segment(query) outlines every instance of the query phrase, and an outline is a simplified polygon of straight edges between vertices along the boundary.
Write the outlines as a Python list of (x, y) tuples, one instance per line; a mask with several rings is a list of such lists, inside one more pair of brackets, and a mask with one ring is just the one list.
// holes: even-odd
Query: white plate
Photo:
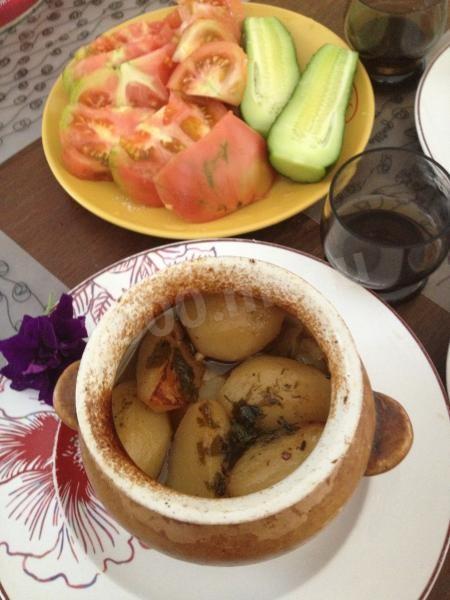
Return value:
[(33, 393), (11, 391), (4, 379), (0, 400), (0, 569), (2, 583), (10, 598), (112, 600), (147, 598), (154, 600), (300, 600), (322, 600), (332, 597), (338, 600), (408, 600), (427, 597), (444, 559), (450, 507), (448, 476), (450, 469), (450, 431), (445, 392), (433, 367), (415, 337), (386, 305), (318, 260), (285, 248), (251, 241), (213, 240), (173, 244), (125, 259), (85, 281), (73, 291), (78, 314), (86, 314), (90, 331), (106, 309), (133, 283), (175, 262), (206, 255), (236, 255), (257, 258), (282, 266), (310, 281), (333, 302), (351, 328), (374, 388), (401, 400), (411, 418), (416, 436), (410, 454), (396, 469), (381, 476), (364, 479), (342, 513), (321, 533), (301, 547), (281, 557), (250, 566), (230, 567), (202, 566), (175, 560), (145, 547), (115, 524), (92, 494), (80, 461), (76, 434), (59, 425), (52, 411), (38, 404)]
[(422, 77), (417, 90), (415, 101), (415, 122), (419, 139), (423, 152), (434, 159), (450, 173), (450, 44), (447, 44), (434, 58), (428, 66)]

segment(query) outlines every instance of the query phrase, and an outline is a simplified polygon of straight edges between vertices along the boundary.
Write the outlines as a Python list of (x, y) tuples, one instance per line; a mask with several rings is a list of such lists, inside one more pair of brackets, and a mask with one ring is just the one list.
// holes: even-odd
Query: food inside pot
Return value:
[(325, 354), (305, 326), (283, 310), (260, 299), (233, 294), (205, 294), (188, 297), (153, 321), (122, 362), (112, 396), (114, 424), (119, 440), (132, 461), (149, 476), (182, 493), (209, 498), (241, 496), (269, 487), (287, 476), (303, 463), (315, 447), (322, 433), (330, 409), (331, 381)]

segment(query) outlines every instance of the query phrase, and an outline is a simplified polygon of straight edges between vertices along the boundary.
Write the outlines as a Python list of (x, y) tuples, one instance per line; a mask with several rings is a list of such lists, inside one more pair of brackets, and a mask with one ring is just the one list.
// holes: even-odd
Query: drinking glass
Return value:
[(357, 51), (371, 78), (375, 81), (383, 83), (397, 83), (423, 71), (425, 56), (446, 29), (447, 20), (448, 0), (350, 0), (346, 13), (344, 27), (348, 43)]
[(444, 168), (435, 161), (418, 152), (399, 148), (379, 148), (364, 152), (351, 158), (339, 169), (333, 178), (323, 210), (321, 225), (321, 235), (325, 256), (331, 265), (351, 279), (376, 292), (388, 302), (396, 302), (407, 298), (420, 291), (426, 283), (428, 277), (441, 263), (448, 253), (450, 225), (450, 177)]

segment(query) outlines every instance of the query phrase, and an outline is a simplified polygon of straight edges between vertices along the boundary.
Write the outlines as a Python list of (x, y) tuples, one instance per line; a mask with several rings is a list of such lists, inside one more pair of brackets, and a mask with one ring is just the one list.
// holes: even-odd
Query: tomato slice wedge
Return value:
[(206, 43), (217, 41), (227, 41), (232, 42), (236, 41), (233, 33), (227, 25), (216, 19), (200, 18), (191, 23), (183, 32), (178, 42), (173, 58), (174, 62), (181, 62), (201, 46)]
[(97, 181), (111, 181), (112, 179), (110, 171), (107, 165), (100, 159), (95, 157), (104, 155), (104, 148), (100, 147), (89, 148), (89, 152), (93, 156), (89, 156), (73, 146), (63, 145), (61, 152), (61, 160), (68, 172), (81, 179)]
[(119, 68), (119, 86), (117, 91), (116, 106), (126, 105), (138, 107), (150, 107), (155, 109), (159, 108), (168, 101), (169, 93), (166, 85), (175, 67), (172, 57), (176, 47), (172, 42), (150, 53), (124, 63)]
[(71, 103), (81, 103), (93, 108), (129, 106), (157, 109), (164, 105), (168, 100), (169, 94), (166, 84), (175, 66), (171, 58), (175, 48), (175, 44), (170, 43), (150, 53), (123, 63), (117, 68), (107, 67), (97, 70), (82, 78), (72, 89), (70, 96)]
[(88, 53), (84, 55), (79, 53), (68, 63), (63, 72), (63, 81), (66, 91), (70, 93), (71, 89), (79, 80), (101, 68), (108, 67), (116, 67), (125, 62), (151, 52), (169, 43), (173, 43), (174, 31), (167, 25), (165, 25), (158, 33), (152, 34), (133, 40), (128, 43), (120, 45), (108, 51), (100, 53)]
[(108, 164), (109, 155), (112, 147), (118, 143), (121, 136), (130, 135), (140, 123), (152, 113), (148, 110), (128, 108), (111, 109), (111, 108), (96, 109), (80, 104), (67, 106), (62, 113), (59, 131), (62, 150), (62, 160), (68, 171), (79, 178), (94, 180), (112, 180)]
[(207, 43), (201, 46), (176, 67), (168, 83), (168, 87), (188, 95), (200, 96), (212, 98), (237, 106), (241, 103), (246, 84), (247, 68), (247, 58), (243, 50), (236, 43), (220, 41)]
[(155, 176), (154, 181), (158, 194), (165, 206), (184, 219), (193, 222), (204, 222), (219, 218), (265, 196), (273, 183), (274, 173), (268, 162), (265, 140), (230, 111), (215, 126), (207, 135), (172, 158)]
[(75, 54), (75, 58), (83, 58), (90, 55), (107, 52), (121, 47), (124, 45), (149, 37), (161, 36), (161, 45), (170, 40), (170, 36), (179, 28), (182, 22), (177, 10), (174, 10), (164, 19), (156, 21), (147, 21), (143, 19), (124, 25), (110, 33), (106, 33), (101, 35), (89, 44), (79, 49)]
[(98, 70), (105, 67), (112, 67), (117, 66), (126, 61), (150, 52), (161, 46), (159, 39), (150, 36), (142, 40), (115, 49), (110, 51), (86, 56), (83, 58), (75, 58), (70, 61), (63, 71), (63, 85), (69, 94), (76, 83), (85, 77)]
[(70, 96), (70, 104), (81, 104), (93, 109), (97, 109), (109, 107), (113, 107), (116, 103), (115, 101), (119, 84), (119, 76), (116, 69), (106, 67), (97, 70), (82, 78), (72, 89)]
[(187, 25), (199, 18), (210, 18), (217, 19), (225, 23), (234, 34), (236, 41), (240, 41), (242, 23), (245, 17), (243, 5), (241, 0), (178, 0), (179, 11), (184, 24)]
[(109, 163), (114, 180), (131, 200), (151, 206), (163, 206), (153, 182), (154, 176), (172, 157), (206, 135), (214, 125), (226, 112), (225, 106), (213, 101), (193, 102), (172, 92), (167, 105), (138, 125), (133, 133), (120, 139), (120, 143), (111, 151)]

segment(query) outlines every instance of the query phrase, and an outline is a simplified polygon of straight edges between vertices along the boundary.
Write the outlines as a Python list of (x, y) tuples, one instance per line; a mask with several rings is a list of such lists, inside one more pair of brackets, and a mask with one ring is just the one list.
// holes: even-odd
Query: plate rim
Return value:
[(441, 164), (439, 160), (432, 152), (427, 142), (421, 116), (421, 104), (423, 89), (431, 71), (445, 52), (450, 51), (450, 40), (440, 49), (427, 66), (420, 79), (415, 96), (414, 105), (414, 111), (415, 123), (418, 136), (423, 152), (440, 164), (444, 170), (448, 171), (445, 166)]
[(446, 377), (447, 391), (450, 396), (450, 342), (449, 340), (449, 345), (447, 353), (446, 368)]
[[(261, 245), (272, 247), (297, 254), (322, 264), (336, 273), (329, 263), (323, 259), (301, 250), (273, 242), (264, 241), (253, 239), (231, 238), (219, 238), (202, 238), (191, 241), (185, 240), (173, 241), (140, 251), (120, 259), (89, 276), (70, 289), (70, 294), (76, 293), (78, 288), (82, 288), (87, 283), (104, 274), (125, 261), (157, 251), (189, 243), (195, 244), (216, 243), (243, 243), (256, 246)], [(450, 421), (450, 399), (442, 379), (430, 356), (421, 341), (405, 320), (396, 312), (394, 308), (372, 291), (358, 286), (382, 305), (399, 321), (411, 336), (416, 345), (420, 350), (424, 358), (430, 367), (440, 390), (444, 403), (447, 409), (447, 414)], [(450, 523), (443, 538), (442, 546), (435, 565), (418, 599), (425, 600), (429, 595), (441, 571), (450, 548)], [(448, 359), (450, 366), (450, 345)], [(55, 433), (55, 443), (58, 434)], [(340, 277), (345, 277), (339, 273)]]
[[(70, 197), (75, 202), (99, 218), (122, 228), (146, 235), (175, 240), (190, 239), (194, 240), (204, 236), (204, 228), (212, 223), (217, 224), (211, 234), (215, 237), (226, 237), (239, 235), (263, 229), (284, 221), (306, 210), (327, 194), (327, 186), (323, 191), (314, 193), (300, 209), (295, 203), (281, 216), (277, 214), (261, 220), (255, 219), (251, 223), (231, 224), (220, 225), (221, 221), (230, 215), (204, 223), (191, 223), (187, 221), (180, 220), (180, 229), (176, 227), (168, 231), (162, 226), (131, 222), (100, 207), (92, 205), (88, 199), (80, 198), (80, 194), (75, 190), (72, 182), (67, 182), (58, 172), (60, 167), (50, 148), (48, 133), (51, 121), (49, 114), (53, 97), (58, 87), (62, 85), (62, 74), (60, 74), (52, 86), (46, 100), (42, 116), (41, 136), (43, 149), (47, 164), (57, 182)], [(358, 66), (368, 91), (367, 121), (363, 130), (363, 136), (354, 153), (362, 152), (368, 145), (375, 120), (375, 100), (373, 87), (364, 65), (358, 60)], [(247, 5), (265, 10), (273, 9), (278, 13), (299, 17), (317, 25), (329, 32), (347, 47), (349, 47), (345, 39), (318, 21), (298, 12), (269, 4), (252, 2)], [(105, 33), (112, 31), (128, 23), (145, 18), (146, 14), (157, 13), (162, 16), (173, 10), (172, 6), (152, 10), (127, 20), (109, 29)], [(241, 209), (242, 211), (258, 203), (257, 202)]]

